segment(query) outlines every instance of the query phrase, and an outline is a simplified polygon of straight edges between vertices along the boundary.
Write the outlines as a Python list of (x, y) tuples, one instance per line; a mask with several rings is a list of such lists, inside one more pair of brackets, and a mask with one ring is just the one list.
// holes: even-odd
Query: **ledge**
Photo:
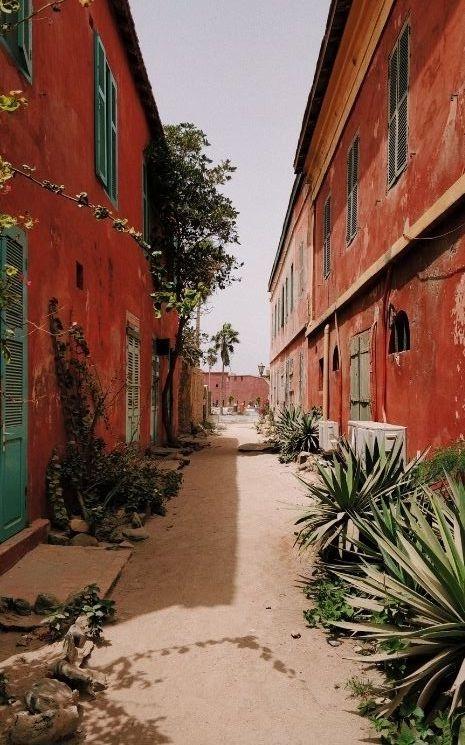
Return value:
[(27, 553), (33, 549), (39, 544), (46, 540), (49, 527), (49, 521), (45, 519), (36, 519), (32, 524), (4, 542), (0, 544), (0, 575), (7, 571), (17, 563)]

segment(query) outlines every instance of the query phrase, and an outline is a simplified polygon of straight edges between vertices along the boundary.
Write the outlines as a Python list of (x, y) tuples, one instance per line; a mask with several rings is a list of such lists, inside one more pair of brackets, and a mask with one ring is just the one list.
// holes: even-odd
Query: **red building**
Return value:
[[(176, 318), (155, 319), (150, 295), (152, 287), (148, 263), (141, 247), (127, 235), (113, 230), (111, 220), (95, 220), (92, 213), (17, 176), (12, 183), (11, 193), (2, 197), (2, 213), (24, 214), (25, 209), (39, 222), (29, 233), (15, 229), (0, 236), (2, 267), (12, 263), (25, 275), (18, 296), (21, 306), (3, 317), (2, 336), (8, 334), (13, 362), (2, 361), (1, 374), (3, 447), (0, 453), (0, 543), (16, 534), (15, 545), (41, 530), (48, 510), (45, 500), (45, 470), (54, 447), (63, 447), (65, 440), (62, 412), (56, 382), (52, 344), (48, 329), (49, 299), (57, 298), (60, 317), (65, 328), (75, 323), (82, 325), (103, 389), (115, 392), (109, 412), (109, 428), (101, 433), (109, 444), (132, 439), (145, 446), (152, 440), (162, 439), (160, 392), (175, 331)], [(149, 237), (152, 214), (144, 157), (148, 143), (163, 136), (157, 108), (146, 72), (127, 0), (99, 0), (86, 9), (73, 0), (61, 6), (61, 11), (23, 25), (0, 43), (1, 91), (22, 90), (29, 104), (12, 115), (2, 114), (1, 155), (13, 164), (32, 164), (35, 178), (65, 186), (68, 194), (87, 192), (91, 201), (112, 211)], [(177, 391), (174, 400), (176, 422)]]
[(262, 408), (269, 400), (269, 381), (264, 377), (249, 375), (241, 375), (224, 372), (224, 383), (222, 384), (222, 372), (204, 372), (204, 384), (210, 389), (212, 406), (221, 406), (222, 392), (224, 392), (223, 398), (224, 402), (224, 406), (230, 406), (237, 405), (242, 408), (250, 405)]
[[(425, 4), (419, 0), (333, 0), (299, 139), (295, 161), (296, 180), (270, 281), (272, 319), (278, 301), (286, 311), (278, 311), (278, 324), (273, 320), (274, 341), (271, 356), (272, 392), (283, 377), (282, 399), (291, 397), (282, 361), (288, 358), (294, 344), (305, 345), (306, 371), (306, 406), (322, 405), (326, 418), (339, 422), (344, 433), (348, 420), (376, 420), (406, 426), (408, 451), (412, 454), (428, 445), (439, 446), (464, 436), (465, 398), (461, 388), (465, 361), (465, 242), (464, 211), (465, 179), (461, 155), (465, 147), (464, 1), (450, 0)], [(308, 306), (305, 328), (287, 312), (285, 283), (290, 274), (289, 257), (299, 244), (298, 230), (305, 236)], [(298, 228), (303, 213), (306, 227)]]

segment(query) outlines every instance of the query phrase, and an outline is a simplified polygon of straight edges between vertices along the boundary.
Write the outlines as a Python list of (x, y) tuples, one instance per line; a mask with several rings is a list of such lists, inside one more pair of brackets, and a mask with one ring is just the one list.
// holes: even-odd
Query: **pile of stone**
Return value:
[(87, 668), (83, 669), (82, 664), (91, 654), (95, 644), (90, 640), (86, 617), (79, 617), (67, 633), (64, 640), (30, 653), (14, 656), (0, 664), (0, 741), (18, 745), (52, 745), (76, 733), (81, 722), (77, 704), (82, 693), (93, 696), (107, 687), (106, 679), (100, 672)]
[(121, 548), (132, 548), (132, 543), (143, 541), (149, 538), (149, 534), (144, 528), (147, 517), (147, 513), (135, 513), (129, 517), (122, 508), (118, 513), (106, 516), (98, 527), (95, 535), (91, 535), (91, 529), (88, 523), (81, 517), (71, 517), (68, 531), (50, 530), (47, 542), (54, 545), (67, 546)]

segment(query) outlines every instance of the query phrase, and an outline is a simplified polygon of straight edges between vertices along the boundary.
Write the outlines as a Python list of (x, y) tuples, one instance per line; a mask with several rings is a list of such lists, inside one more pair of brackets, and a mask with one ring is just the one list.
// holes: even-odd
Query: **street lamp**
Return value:
[(264, 364), (258, 364), (258, 366), (259, 376), (262, 377), (264, 376), (265, 366)]

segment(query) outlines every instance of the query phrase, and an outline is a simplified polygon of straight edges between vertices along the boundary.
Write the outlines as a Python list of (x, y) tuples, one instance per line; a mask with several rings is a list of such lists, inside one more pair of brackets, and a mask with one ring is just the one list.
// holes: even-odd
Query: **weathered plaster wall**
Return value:
[[(2, 211), (22, 213), (26, 210), (39, 221), (29, 235), (28, 307), (29, 331), (29, 454), (28, 509), (31, 520), (44, 514), (44, 473), (52, 448), (63, 443), (63, 425), (57, 393), (47, 314), (49, 298), (57, 297), (63, 324), (75, 322), (83, 325), (95, 366), (105, 388), (110, 388), (116, 395), (110, 410), (110, 428), (102, 433), (110, 444), (122, 439), (125, 433), (125, 332), (127, 312), (139, 319), (141, 342), (141, 444), (149, 442), (151, 353), (152, 337), (173, 337), (176, 323), (175, 317), (160, 321), (155, 321), (150, 298), (151, 280), (142, 251), (129, 237), (116, 233), (108, 222), (96, 222), (89, 212), (17, 178), (10, 194), (2, 200)], [(76, 2), (64, 4), (61, 11), (33, 24), (33, 81), (30, 85), (17, 69), (4, 49), (0, 47), (1, 90), (23, 90), (29, 102), (28, 107), (2, 120), (1, 153), (14, 163), (36, 165), (36, 176), (61, 184), (72, 194), (87, 190), (91, 200), (114, 209), (94, 173), (94, 29), (100, 33), (118, 88), (118, 204), (115, 211), (139, 229), (142, 221), (142, 154), (150, 138), (144, 112), (137, 95), (127, 57), (107, 2), (94, 3), (89, 12)], [(84, 266), (84, 291), (76, 288), (75, 273), (76, 260)], [(166, 363), (162, 360), (162, 379), (166, 372)]]
[[(411, 455), (429, 446), (438, 447), (462, 437), (465, 432), (465, 396), (463, 389), (465, 362), (465, 278), (465, 235), (462, 227), (440, 241), (418, 242), (402, 262), (394, 268), (390, 282), (384, 278), (368, 292), (361, 296), (338, 316), (341, 371), (333, 372), (331, 366), (333, 351), (337, 341), (334, 319), (330, 325), (330, 419), (341, 421), (344, 432), (349, 418), (350, 380), (350, 342), (353, 335), (371, 329), (371, 386), (372, 418), (382, 421), (385, 415), (388, 422), (407, 426), (408, 450)], [(409, 317), (411, 350), (397, 354), (388, 354), (389, 328), (385, 339), (382, 319), (385, 296), (387, 307), (391, 306), (394, 311), (404, 310)], [(308, 359), (309, 381), (309, 403), (321, 405), (322, 395), (319, 384), (318, 360), (323, 356), (323, 331), (309, 341)], [(439, 232), (453, 230), (463, 219), (463, 210), (455, 218), (443, 222)]]

